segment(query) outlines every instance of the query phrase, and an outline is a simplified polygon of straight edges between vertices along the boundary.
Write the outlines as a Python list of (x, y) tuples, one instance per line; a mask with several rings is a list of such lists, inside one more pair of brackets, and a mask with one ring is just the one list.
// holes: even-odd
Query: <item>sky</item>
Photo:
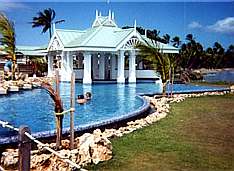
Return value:
[(32, 28), (30, 23), (33, 17), (37, 15), (38, 12), (48, 8), (54, 9), (56, 13), (56, 20), (64, 19), (66, 21), (55, 26), (56, 28), (65, 29), (75, 29), (82, 30), (90, 28), (95, 18), (95, 9), (101, 12), (103, 16), (108, 14), (109, 9), (115, 13), (115, 21), (119, 27), (134, 25), (134, 19), (137, 23), (137, 26), (149, 29), (155, 29), (160, 30), (160, 37), (167, 33), (172, 37), (179, 36), (184, 43), (187, 34), (193, 34), (196, 41), (200, 42), (205, 48), (214, 46), (213, 45), (216, 41), (222, 44), (224, 48), (228, 48), (230, 44), (234, 44), (234, 1), (227, 1), (217, 2), (216, 0), (210, 1), (209, 0), (197, 2), (198, 1), (185, 1), (167, 0), (163, 2), (152, 0), (145, 1), (141, 0), (130, 0), (126, 1), (122, 0), (99, 0), (101, 1), (88, 0), (84, 2), (77, 0), (62, 1), (56, 0), (30, 0), (0, 0), (0, 11), (5, 13), (15, 24), (16, 36), (16, 41), (17, 45), (22, 45), (43, 46), (49, 43), (49, 33), (41, 34), (42, 28)]

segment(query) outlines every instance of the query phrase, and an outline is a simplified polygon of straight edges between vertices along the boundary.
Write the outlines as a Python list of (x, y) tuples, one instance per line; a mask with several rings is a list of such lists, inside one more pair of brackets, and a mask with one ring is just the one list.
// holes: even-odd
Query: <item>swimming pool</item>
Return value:
[[(76, 95), (83, 94), (88, 91), (92, 93), (92, 100), (83, 105), (76, 104), (74, 118), (76, 127), (85, 127), (89, 125), (95, 125), (95, 124), (118, 119), (127, 115), (131, 114), (135, 111), (141, 110), (143, 106), (146, 107), (146, 102), (136, 94), (152, 93), (153, 94), (161, 92), (159, 85), (152, 83), (124, 84), (103, 84), (83, 85), (79, 83), (76, 83)], [(0, 97), (0, 119), (8, 122), (17, 127), (21, 125), (28, 125), (34, 134), (35, 133), (44, 131), (55, 130), (54, 107), (53, 102), (45, 89), (34, 89), (31, 91), (25, 91), (5, 96)], [(200, 86), (181, 84), (174, 85), (174, 92), (182, 92), (211, 91), (224, 89), (219, 87)], [(64, 109), (70, 109), (70, 83), (60, 83), (60, 92), (64, 105)], [(14, 133), (0, 127), (0, 140)], [(64, 127), (69, 127), (69, 115), (65, 115), (63, 122)]]

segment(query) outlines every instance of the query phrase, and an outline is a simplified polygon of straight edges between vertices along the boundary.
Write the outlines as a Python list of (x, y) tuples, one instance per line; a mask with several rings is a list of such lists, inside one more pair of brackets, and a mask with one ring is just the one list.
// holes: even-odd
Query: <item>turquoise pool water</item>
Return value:
[[(159, 86), (153, 83), (123, 84), (120, 85), (116, 84), (105, 84), (83, 85), (76, 82), (76, 95), (83, 94), (88, 91), (92, 92), (92, 100), (83, 105), (75, 104), (75, 126), (79, 126), (90, 125), (107, 120), (120, 117), (139, 109), (142, 107), (143, 103), (142, 99), (136, 97), (137, 94), (152, 93), (160, 93), (160, 89)], [(31, 91), (24, 91), (6, 96), (0, 96), (0, 120), (7, 121), (18, 128), (21, 125), (28, 125), (31, 129), (33, 133), (44, 131), (53, 130), (55, 129), (54, 108), (53, 102), (45, 89), (34, 89)], [(199, 86), (180, 84), (174, 85), (174, 92), (183, 92), (210, 91), (222, 89), (223, 88), (217, 87)], [(69, 109), (70, 101), (70, 83), (62, 83), (60, 86), (60, 92), (64, 105), (64, 109)], [(6, 129), (0, 128), (0, 139), (9, 136), (12, 132)], [(64, 122), (64, 127), (69, 127), (69, 115), (65, 115)]]

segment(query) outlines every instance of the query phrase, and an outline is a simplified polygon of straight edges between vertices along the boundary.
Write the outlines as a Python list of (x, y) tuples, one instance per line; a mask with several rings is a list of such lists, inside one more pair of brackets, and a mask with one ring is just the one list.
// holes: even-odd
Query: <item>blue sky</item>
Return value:
[(0, 11), (4, 11), (9, 18), (15, 22), (17, 45), (44, 45), (48, 43), (48, 34), (41, 34), (41, 28), (32, 28), (29, 22), (32, 21), (32, 17), (36, 16), (37, 12), (49, 7), (54, 9), (56, 12), (56, 20), (65, 19), (65, 23), (62, 23), (56, 26), (57, 28), (72, 29), (77, 29), (82, 30), (91, 27), (93, 21), (95, 17), (95, 9), (101, 11), (102, 15), (107, 15), (110, 8), (115, 14), (115, 20), (120, 27), (128, 25), (129, 26), (133, 26), (135, 18), (137, 22), (137, 25), (148, 29), (155, 29), (160, 30), (160, 34), (161, 36), (167, 33), (172, 37), (179, 36), (184, 41), (187, 34), (192, 33), (195, 37), (196, 40), (203, 44), (206, 48), (213, 45), (215, 41), (220, 42), (226, 49), (230, 44), (234, 44), (234, 2), (217, 2), (213, 1), (199, 2), (158, 2), (154, 1), (142, 2), (130, 0), (121, 2), (116, 0), (89, 2), (88, 3), (72, 0), (70, 2), (66, 2), (43, 0), (31, 2), (29, 1), (31, 0), (19, 1), (0, 0)]

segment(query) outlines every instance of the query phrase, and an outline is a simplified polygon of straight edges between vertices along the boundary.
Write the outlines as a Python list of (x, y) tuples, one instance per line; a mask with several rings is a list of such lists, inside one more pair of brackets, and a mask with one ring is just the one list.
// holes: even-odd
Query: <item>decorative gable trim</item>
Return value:
[(49, 43), (47, 50), (48, 52), (51, 51), (63, 50), (64, 48), (64, 46), (62, 42), (57, 33), (58, 32), (55, 32), (52, 37)]
[(117, 45), (116, 50), (117, 51), (121, 49), (132, 49), (135, 47), (133, 46), (137, 44), (135, 43), (139, 43), (141, 42), (145, 44), (145, 41), (144, 41), (139, 33), (134, 31), (133, 29), (132, 31), (123, 41), (118, 44), (120, 45)]
[(122, 49), (129, 50), (133, 49), (137, 46), (136, 45), (140, 44), (140, 42), (138, 38), (134, 37), (130, 38), (123, 46)]
[(113, 27), (117, 27), (116, 23), (112, 20), (109, 20), (109, 19), (105, 21), (102, 25), (104, 26)]

